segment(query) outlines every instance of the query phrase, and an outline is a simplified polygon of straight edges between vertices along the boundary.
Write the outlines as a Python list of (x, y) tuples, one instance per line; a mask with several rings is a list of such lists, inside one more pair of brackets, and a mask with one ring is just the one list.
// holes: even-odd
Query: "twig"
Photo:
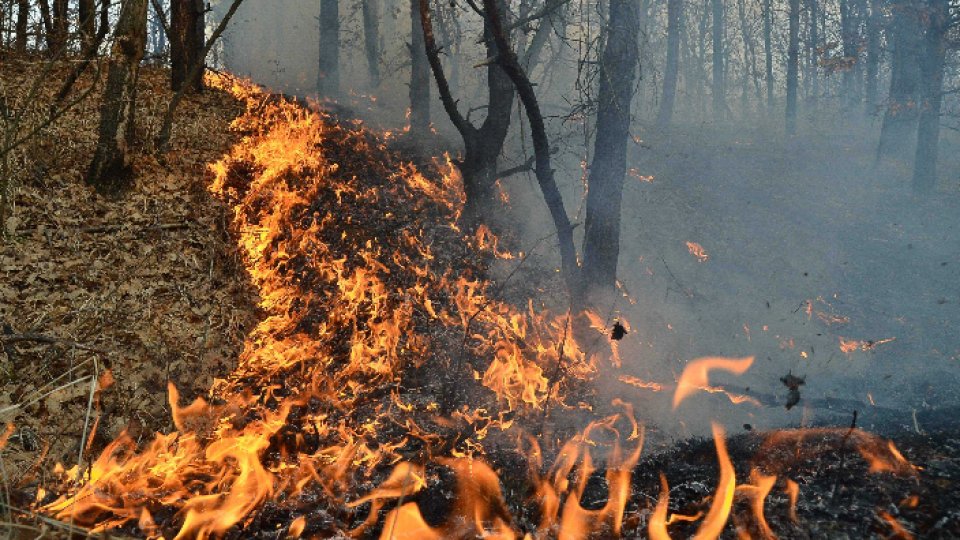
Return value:
[(837, 492), (840, 480), (840, 476), (843, 472), (845, 464), (846, 450), (846, 443), (856, 428), (856, 424), (858, 415), (858, 411), (854, 410), (850, 427), (842, 439), (840, 445), (840, 461), (835, 480), (831, 493), (831, 499), (833, 499)]
[(33, 333), (27, 333), (25, 334), (4, 334), (0, 335), (0, 342), (5, 343), (32, 342), (59, 345), (64, 345), (68, 347), (98, 353), (104, 355), (108, 355), (109, 351), (67, 339), (43, 334)]

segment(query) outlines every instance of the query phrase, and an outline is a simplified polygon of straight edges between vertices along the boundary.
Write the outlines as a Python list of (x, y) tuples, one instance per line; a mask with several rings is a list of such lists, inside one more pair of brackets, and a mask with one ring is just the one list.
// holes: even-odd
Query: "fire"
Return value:
[(749, 369), (754, 361), (754, 357), (747, 357), (738, 359), (718, 357), (706, 357), (696, 359), (687, 364), (679, 380), (673, 399), (673, 408), (676, 409), (682, 401), (698, 390), (706, 390), (709, 385), (709, 373), (715, 370), (726, 371), (740, 376)]
[(700, 244), (695, 242), (687, 241), (686, 244), (689, 253), (697, 259), (697, 261), (702, 263), (707, 261), (709, 258), (709, 256), (704, 248)]
[[(613, 399), (614, 414), (593, 421), (569, 440), (535, 437), (522, 428), (544, 423), (550, 408), (593, 410), (581, 393), (601, 370), (620, 368), (618, 341), (633, 329), (619, 318), (613, 335), (602, 317), (587, 312), (596, 343), (612, 341), (609, 350), (585, 352), (573, 335), (581, 315), (535, 309), (532, 301), (520, 308), (498, 298), (483, 275), (484, 254), (508, 261), (520, 257), (503, 249), (488, 228), (467, 236), (456, 226), (465, 198), (449, 155), (426, 172), (400, 160), (379, 137), (357, 124), (341, 125), (226, 76), (211, 76), (209, 83), (233, 93), (248, 109), (233, 125), (244, 138), (212, 168), (211, 192), (233, 209), (233, 226), (250, 280), (259, 291), (263, 319), (251, 329), (235, 370), (214, 383), (207, 396), (182, 405), (176, 387), (168, 387), (174, 430), (140, 443), (124, 432), (84, 470), (59, 470), (59, 496), (37, 495), (41, 510), (97, 532), (130, 526), (153, 538), (176, 529), (176, 538), (208, 538), (241, 534), (267, 503), (286, 519), (275, 533), (290, 538), (321, 536), (315, 512), (336, 508), (339, 520), (330, 535), (392, 539), (493, 538), (610, 538), (628, 534), (632, 475), (644, 449), (645, 429), (629, 402)], [(762, 509), (777, 478), (752, 471), (750, 483), (738, 486), (721, 425), (711, 424), (721, 474), (708, 511), (693, 516), (669, 515), (669, 489), (666, 477), (646, 530), (652, 539), (666, 539), (671, 522), (701, 520), (696, 538), (718, 538), (727, 526), (737, 494), (747, 498), (762, 535), (773, 536)], [(532, 488), (524, 503), (540, 517), (531, 531), (512, 515), (503, 488), (516, 479), (500, 477), (487, 449), (511, 439), (527, 459), (526, 485)], [(743, 375), (755, 359), (708, 357), (691, 361), (680, 376), (673, 397), (673, 409), (697, 391), (724, 393), (733, 403), (760, 403), (709, 383), (713, 370)], [(849, 439), (874, 471), (915, 475), (915, 470), (892, 444), (854, 429)], [(452, 494), (442, 517), (425, 512), (421, 505), (439, 489)], [(616, 372), (616, 380), (659, 393), (669, 386)], [(598, 480), (606, 487), (601, 501), (586, 501)], [(779, 441), (802, 442), (808, 432), (786, 432)], [(709, 256), (692, 241), (687, 247), (702, 263)], [(793, 506), (798, 487), (787, 478)], [(775, 433), (764, 445), (778, 445)]]

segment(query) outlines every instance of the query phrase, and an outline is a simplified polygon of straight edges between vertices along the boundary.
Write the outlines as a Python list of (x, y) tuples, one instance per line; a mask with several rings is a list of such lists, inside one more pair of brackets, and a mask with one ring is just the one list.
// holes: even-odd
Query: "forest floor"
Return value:
[[(12, 426), (3, 449), (4, 485), (30, 492), (46, 484), (55, 464), (76, 465), (85, 433), (96, 433), (86, 444), (86, 460), (126, 429), (135, 440), (149, 439), (155, 431), (169, 431), (173, 426), (167, 401), (167, 381), (176, 385), (186, 401), (207, 393), (213, 379), (230, 372), (256, 314), (256, 299), (238, 255), (237, 243), (228, 231), (229, 209), (210, 196), (208, 165), (227, 152), (235, 136), (228, 126), (241, 109), (232, 96), (214, 89), (187, 99), (182, 104), (169, 152), (156, 158), (150, 142), (171, 96), (168, 71), (147, 66), (141, 70), (137, 117), (136, 186), (118, 199), (100, 197), (82, 181), (96, 142), (99, 96), (97, 91), (12, 154), (14, 205), (0, 247), (0, 422)], [(9, 105), (24, 97), (45, 60), (32, 58), (5, 58), (0, 73), (0, 93)], [(57, 65), (31, 106), (40, 112), (71, 65)], [(92, 390), (97, 403), (89, 410)], [(83, 79), (77, 86), (85, 88), (90, 79)]]
[[(214, 380), (225, 376), (234, 368), (246, 336), (262, 315), (230, 227), (230, 210), (207, 190), (212, 175), (206, 166), (221, 158), (236, 140), (228, 125), (242, 110), (232, 97), (212, 89), (183, 103), (171, 149), (159, 162), (146, 141), (137, 157), (138, 185), (121, 199), (102, 199), (81, 181), (95, 141), (98, 96), (94, 95), (17, 154), (19, 176), (14, 213), (3, 225), (8, 236), (0, 245), (0, 322), (4, 341), (0, 356), (0, 421), (11, 424), (2, 455), (4, 483), (19, 493), (35, 493), (50, 481), (55, 462), (74, 466), (87, 432), (97, 433), (86, 445), (88, 460), (125, 429), (137, 443), (173, 429), (166, 389), (168, 380), (179, 388), (181, 404), (208, 392)], [(894, 441), (914, 466), (867, 475), (868, 463), (852, 447), (861, 432), (838, 430), (767, 446), (767, 433), (753, 432), (732, 437), (729, 446), (739, 482), (756, 466), (782, 477), (768, 500), (768, 518), (775, 533), (792, 538), (906, 536), (907, 530), (944, 539), (960, 533), (957, 481), (960, 477), (960, 437), (943, 419), (929, 435), (896, 431)], [(725, 197), (699, 186), (660, 182), (671, 177), (669, 170), (657, 172), (658, 181), (630, 186), (627, 225), (641, 231), (638, 252), (628, 250), (630, 277), (649, 276), (628, 284), (647, 311), (633, 318), (630, 339), (651, 335), (643, 328), (686, 323), (692, 333), (694, 322), (721, 310), (742, 292), (743, 282), (755, 283), (756, 269), (738, 277), (738, 287), (713, 285), (708, 269), (747, 265), (736, 261), (734, 236), (716, 232), (741, 226), (673, 215), (646, 229), (636, 223), (668, 200), (686, 212), (729, 212)], [(658, 441), (635, 471), (625, 533), (642, 537), (660, 491), (658, 472), (664, 471), (671, 486), (670, 512), (694, 514), (704, 509), (718, 480), (717, 459), (712, 440)], [(170, 95), (165, 71), (146, 68), (141, 75), (139, 140), (149, 141)], [(528, 455), (495, 464), (504, 483), (508, 506), (520, 516), (529, 485), (522, 485)], [(36, 63), (6, 62), (0, 77), (1, 93), (14, 96), (35, 71)], [(784, 478), (796, 479), (801, 490), (795, 522), (788, 507)], [(602, 508), (606, 494), (600, 482), (584, 492), (581, 502), (587, 508)], [(764, 309), (782, 308), (802, 326), (807, 314), (794, 312), (794, 299), (786, 294)], [(269, 511), (252, 521), (264, 538), (278, 534)], [(689, 254), (683, 240), (700, 241), (712, 258), (701, 264)], [(645, 363), (637, 374), (670, 380), (671, 367)], [(676, 322), (668, 298), (702, 314)], [(801, 352), (778, 335), (768, 346), (783, 356)], [(710, 329), (682, 355), (712, 346), (707, 337), (727, 330)], [(756, 526), (741, 506), (726, 530), (732, 535), (738, 523)], [(779, 260), (777, 271), (816, 272), (791, 260)], [(670, 527), (679, 536), (693, 531), (682, 523)], [(796, 301), (817, 302), (814, 288)], [(40, 518), (23, 526), (42, 528), (50, 525)], [(792, 220), (788, 214), (772, 212), (768, 219)], [(653, 295), (663, 296), (664, 309), (658, 313)], [(643, 271), (653, 260), (662, 263), (651, 274)], [(425, 508), (439, 503), (422, 497), (417, 502)], [(743, 321), (733, 316), (727, 323), (739, 329)], [(652, 426), (662, 419), (651, 405)], [(785, 281), (774, 273), (768, 277), (773, 285)], [(748, 329), (736, 342), (751, 343)], [(777, 451), (789, 454), (772, 464)], [(678, 338), (658, 346), (674, 348)], [(735, 164), (725, 161), (724, 170), (736, 170)], [(770, 244), (753, 246), (761, 254)], [(535, 522), (520, 517), (518, 526)], [(681, 149), (677, 159), (690, 161)], [(731, 346), (723, 354), (741, 353)], [(764, 220), (749, 227), (767, 227)], [(771, 284), (759, 292), (776, 291)]]

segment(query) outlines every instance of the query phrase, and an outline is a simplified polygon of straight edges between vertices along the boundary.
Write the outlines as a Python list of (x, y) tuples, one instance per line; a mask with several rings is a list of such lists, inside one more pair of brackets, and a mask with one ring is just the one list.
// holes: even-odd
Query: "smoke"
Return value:
[[(955, 389), (960, 381), (960, 289), (956, 277), (960, 261), (960, 201), (956, 177), (942, 175), (937, 196), (918, 199), (909, 194), (909, 166), (893, 161), (874, 163), (879, 121), (849, 109), (842, 72), (816, 71), (816, 63), (804, 63), (798, 138), (784, 138), (780, 103), (770, 109), (752, 80), (742, 36), (734, 34), (727, 46), (728, 113), (722, 124), (713, 120), (706, 77), (693, 55), (710, 52), (684, 41), (675, 126), (665, 131), (650, 129), (658, 109), (663, 59), (665, 10), (648, 11), (641, 46), (643, 67), (634, 102), (634, 127), (624, 191), (619, 274), (623, 288), (601, 313), (611, 325), (615, 317), (629, 320), (632, 330), (619, 345), (623, 367), (606, 366), (596, 390), (605, 398), (620, 397), (634, 402), (637, 412), (670, 436), (710, 433), (710, 418), (756, 429), (824, 423), (846, 423), (855, 409), (864, 428), (906, 423), (914, 413), (960, 405)], [(556, 152), (553, 163), (572, 221), (582, 224), (584, 181), (591, 157), (593, 119), (589, 105), (596, 82), (577, 60), (599, 42), (596, 13), (572, 16), (579, 24), (555, 30), (531, 72)], [(226, 38), (223, 53), (227, 68), (276, 90), (303, 96), (315, 94), (318, 47), (318, 2), (301, 0), (246, 0)], [(395, 129), (404, 125), (407, 106), (409, 8), (406, 2), (381, 2), (382, 84), (374, 89), (367, 82), (359, 8), (342, 5), (341, 66), (345, 98), (360, 116)], [(516, 249), (535, 252), (508, 290), (534, 294), (537, 304), (563, 310), (563, 290), (546, 280), (558, 265), (552, 225), (532, 174), (521, 174), (500, 180), (509, 197)], [(456, 42), (446, 41), (443, 59), (462, 113), (485, 103), (484, 53), (476, 39), (482, 32), (475, 14), (458, 10), (456, 19), (443, 14), (446, 32), (461, 36)], [(727, 394), (700, 392), (674, 412), (670, 406), (670, 389), (688, 361), (703, 356), (756, 357), (750, 371), (739, 377), (722, 374), (710, 382), (758, 401), (734, 404)], [(517, 114), (502, 160), (504, 168), (523, 163), (531, 153), (527, 127)], [(433, 91), (432, 120), (450, 149), (460, 144)], [(955, 172), (960, 166), (955, 135), (943, 134), (940, 170)], [(805, 378), (798, 406), (786, 409), (792, 391), (780, 381), (787, 373)], [(657, 392), (625, 383), (622, 379), (656, 382), (667, 389)], [(687, 14), (692, 28), (702, 20), (697, 8)], [(691, 253), (688, 242), (702, 246), (706, 260)], [(499, 266), (500, 277), (508, 276), (515, 262)], [(474, 123), (483, 119), (483, 109), (472, 110)], [(778, 58), (774, 78), (783, 81)], [(516, 35), (526, 45), (531, 35)]]

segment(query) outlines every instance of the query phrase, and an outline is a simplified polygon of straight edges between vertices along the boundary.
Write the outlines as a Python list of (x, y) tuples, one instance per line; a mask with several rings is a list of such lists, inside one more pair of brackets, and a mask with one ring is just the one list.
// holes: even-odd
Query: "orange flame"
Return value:
[(754, 361), (754, 357), (747, 357), (738, 359), (718, 357), (702, 357), (694, 360), (687, 364), (680, 378), (674, 395), (673, 404), (674, 411), (683, 400), (697, 391), (705, 389), (709, 383), (709, 373), (714, 370), (727, 371), (740, 376), (749, 369)]

